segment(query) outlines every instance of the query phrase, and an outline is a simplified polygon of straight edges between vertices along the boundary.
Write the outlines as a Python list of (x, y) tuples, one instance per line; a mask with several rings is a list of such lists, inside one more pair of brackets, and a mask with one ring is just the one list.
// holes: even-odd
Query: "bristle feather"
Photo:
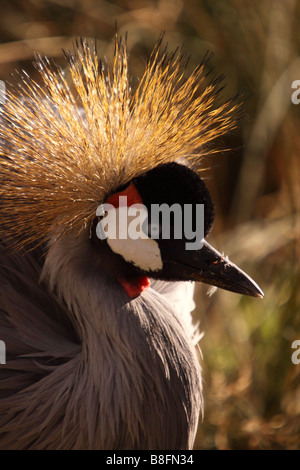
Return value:
[[(1, 211), (0, 234), (16, 237), (21, 245), (47, 239), (55, 231), (58, 236), (72, 229), (80, 230), (93, 220), (98, 205), (119, 186), (160, 164), (187, 158), (196, 163), (208, 152), (207, 145), (219, 136), (235, 127), (234, 114), (238, 106), (231, 101), (215, 106), (216, 97), (221, 89), (220, 79), (215, 79), (205, 87), (207, 56), (188, 78), (184, 79), (186, 61), (181, 50), (170, 55), (162, 46), (163, 34), (159, 39), (151, 55), (144, 74), (135, 92), (130, 90), (128, 74), (127, 42), (116, 36), (113, 64), (111, 70), (98, 58), (96, 43), (90, 44), (82, 38), (76, 39), (73, 52), (64, 51), (71, 77), (71, 84), (67, 83), (62, 69), (51, 63), (48, 58), (35, 54), (36, 66), (42, 79), (42, 86), (30, 78), (26, 73), (18, 74), (17, 86), (7, 91), (7, 102), (0, 110), (0, 151), (2, 155), (0, 170), (2, 182), (0, 192), (0, 207)], [(210, 148), (209, 153), (217, 151)]]

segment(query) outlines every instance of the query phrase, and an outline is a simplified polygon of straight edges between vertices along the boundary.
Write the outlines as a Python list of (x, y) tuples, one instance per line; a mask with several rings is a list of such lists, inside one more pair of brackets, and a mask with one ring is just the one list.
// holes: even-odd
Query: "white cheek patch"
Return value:
[(147, 271), (157, 271), (162, 269), (163, 265), (158, 244), (153, 239), (148, 238), (146, 239), (139, 239), (135, 240), (127, 239), (123, 240), (119, 239), (107, 239), (107, 242), (112, 250), (116, 253), (120, 254), (126, 261), (131, 263), (135, 265), (141, 269)]
[(113, 252), (119, 254), (128, 262), (133, 264), (146, 272), (152, 271), (158, 271), (163, 268), (163, 264), (158, 243), (154, 240), (148, 237), (142, 229), (143, 223), (147, 217), (147, 211), (143, 209), (144, 205), (137, 204), (127, 207), (113, 208), (112, 217), (114, 230), (107, 230), (107, 225), (104, 229), (105, 222), (103, 225), (103, 231), (105, 232), (107, 242)]

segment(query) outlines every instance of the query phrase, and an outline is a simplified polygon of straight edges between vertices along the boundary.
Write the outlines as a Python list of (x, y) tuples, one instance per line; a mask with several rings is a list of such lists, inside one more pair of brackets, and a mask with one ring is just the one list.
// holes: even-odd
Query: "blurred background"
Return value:
[(197, 285), (195, 318), (201, 322), (201, 329), (205, 334), (201, 342), (205, 403), (204, 418), (200, 421), (195, 449), (300, 449), (300, 365), (292, 362), (292, 342), (300, 339), (300, 245), (300, 105), (292, 104), (292, 82), (300, 79), (300, 29), (300, 2), (296, 0), (222, 0), (117, 0), (1, 0), (0, 35), (0, 80), (9, 80), (14, 69), (24, 69), (33, 76), (36, 72), (32, 64), (33, 50), (47, 55), (64, 65), (62, 48), (71, 48), (75, 37), (97, 38), (99, 54), (111, 58), (116, 20), (119, 34), (127, 32), (131, 75), (138, 78), (142, 75), (148, 56), (162, 30), (171, 50), (183, 44), (191, 56), (188, 71), (197, 65), (207, 50), (214, 53), (211, 63), (217, 72), (225, 75), (224, 99), (241, 93), (244, 100), (244, 113), (237, 129), (223, 139), (221, 146), (232, 150), (210, 157), (205, 163), (205, 177), (216, 204), (216, 220), (209, 241), (256, 280), (265, 293), (264, 299), (252, 299), (219, 290), (211, 296), (207, 295), (207, 286)]

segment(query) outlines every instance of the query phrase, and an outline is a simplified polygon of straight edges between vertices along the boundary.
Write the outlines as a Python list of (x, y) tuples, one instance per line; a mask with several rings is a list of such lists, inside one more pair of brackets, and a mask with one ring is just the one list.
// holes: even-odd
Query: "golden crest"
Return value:
[(49, 59), (36, 56), (36, 64), (42, 80), (41, 86), (24, 73), (16, 86), (7, 92), (6, 102), (0, 110), (0, 151), (1, 155), (0, 174), (0, 235), (18, 238), (18, 244), (37, 243), (48, 238), (53, 231), (62, 234), (71, 229), (81, 230), (89, 225), (94, 218), (98, 205), (118, 187), (161, 163), (186, 159), (197, 165), (203, 155), (214, 152), (209, 143), (235, 126), (234, 113), (238, 105), (230, 101), (216, 106), (216, 98), (221, 85), (217, 79), (205, 87), (205, 60), (188, 78), (184, 79), (185, 61), (180, 53), (168, 54), (159, 41), (153, 51), (137, 89), (132, 91), (129, 84), (127, 44), (116, 37), (113, 63), (110, 70), (98, 57), (96, 47), (84, 40), (76, 41), (73, 53), (65, 52), (70, 78), (69, 84), (62, 69), (50, 63)]

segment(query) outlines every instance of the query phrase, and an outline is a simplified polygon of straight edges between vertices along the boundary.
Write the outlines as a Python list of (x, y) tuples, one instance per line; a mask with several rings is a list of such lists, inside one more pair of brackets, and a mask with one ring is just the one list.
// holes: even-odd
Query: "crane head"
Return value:
[[(185, 60), (181, 54), (168, 54), (159, 42), (154, 49), (142, 78), (134, 92), (129, 85), (126, 44), (116, 37), (113, 66), (110, 70), (98, 57), (96, 47), (84, 40), (77, 41), (73, 52), (65, 52), (71, 82), (67, 83), (65, 71), (54, 65), (47, 58), (35, 57), (42, 84), (37, 83), (26, 75), (21, 76), (16, 87), (8, 90), (6, 100), (0, 111), (0, 151), (2, 155), (0, 174), (2, 183), (0, 188), (1, 210), (0, 235), (14, 239), (17, 246), (53, 241), (72, 233), (76, 236), (88, 230), (93, 244), (99, 248), (99, 256), (110, 259), (109, 270), (120, 278), (125, 287), (129, 276), (136, 289), (126, 289), (131, 292), (138, 292), (148, 285), (148, 276), (171, 280), (196, 280), (248, 295), (262, 296), (261, 290), (247, 275), (211, 247), (204, 239), (211, 227), (215, 215), (208, 190), (199, 175), (200, 162), (214, 140), (236, 126), (234, 115), (239, 105), (235, 101), (217, 102), (222, 83), (217, 78), (206, 84), (205, 60), (193, 72), (189, 78), (184, 78)], [(137, 203), (143, 204), (148, 212), (155, 205), (178, 205), (184, 218), (178, 223), (169, 222), (170, 236), (164, 237), (164, 229), (153, 215), (148, 218), (142, 239), (121, 239), (110, 237), (103, 241), (97, 235), (99, 208), (108, 203), (120, 211), (116, 198), (123, 195), (131, 198), (128, 208)], [(185, 218), (188, 212), (194, 217), (188, 229)], [(198, 214), (203, 217), (201, 224), (197, 226)]]
[(170, 281), (199, 281), (231, 291), (256, 297), (264, 297), (261, 289), (249, 276), (213, 248), (205, 239), (212, 227), (215, 215), (214, 206), (207, 186), (196, 172), (184, 165), (176, 163), (160, 165), (139, 177), (135, 178), (127, 185), (110, 196), (92, 227), (91, 237), (94, 247), (100, 252), (106, 247), (116, 259), (114, 274), (131, 297), (137, 295), (148, 285), (147, 277)]

